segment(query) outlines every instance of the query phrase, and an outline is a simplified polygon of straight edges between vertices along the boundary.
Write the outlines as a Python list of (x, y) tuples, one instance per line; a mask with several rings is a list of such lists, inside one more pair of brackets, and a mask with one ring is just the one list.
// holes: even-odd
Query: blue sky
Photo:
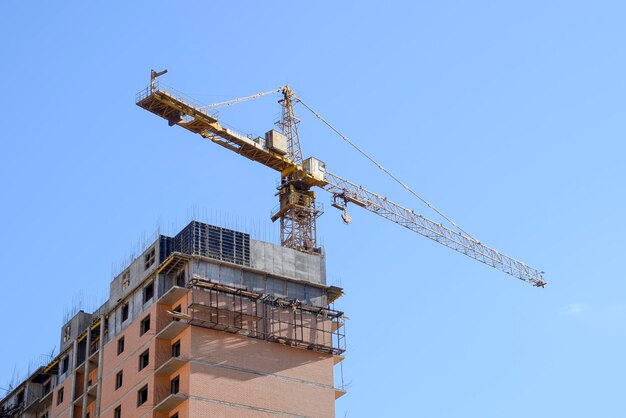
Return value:
[[(350, 392), (336, 403), (338, 417), (624, 417), (626, 291), (623, 237), (626, 233), (624, 116), (626, 91), (625, 4), (619, 1), (327, 2), (150, 2), (2, 2), (0, 6), (2, 121), (0, 168), (3, 188), (0, 218), (4, 314), (0, 319), (0, 387), (6, 387), (14, 373), (25, 374), (29, 363), (58, 346), (63, 313), (80, 299), (88, 309), (106, 296), (110, 279), (123, 260), (158, 230), (173, 234), (193, 215), (213, 223), (246, 230), (262, 240), (279, 235), (269, 219), (278, 175), (168, 124), (134, 105), (134, 94), (147, 85), (150, 68), (170, 70), (162, 81), (206, 103), (253, 94), (289, 83), (307, 103), (470, 233), (500, 251), (546, 271), (547, 289), (536, 289), (445, 248), (359, 208), (351, 208), (352, 224), (345, 227), (322, 190), (317, 196), (327, 207), (318, 229), (328, 256), (328, 276), (347, 291), (339, 306), (349, 316), (344, 377)], [(300, 108), (303, 153), (323, 159), (331, 171), (428, 216), (432, 214)], [(272, 128), (280, 109), (272, 97), (222, 110), (221, 119), (242, 131), (260, 134)]]

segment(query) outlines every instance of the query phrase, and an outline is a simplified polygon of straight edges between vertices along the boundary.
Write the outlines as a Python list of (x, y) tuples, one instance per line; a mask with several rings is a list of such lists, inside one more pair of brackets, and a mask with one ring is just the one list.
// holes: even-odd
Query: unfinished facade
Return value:
[(247, 234), (193, 221), (174, 237), (161, 236), (111, 282), (109, 300), (93, 313), (80, 312), (62, 327), (60, 354), (48, 364), (41, 367), (15, 388), (0, 403), (0, 417), (54, 418), (135, 417), (181, 418), (192, 417), (334, 417), (334, 400), (346, 392), (335, 383), (334, 365), (341, 361), (345, 346), (343, 313), (332, 309), (332, 302), (342, 294), (341, 288), (326, 285), (324, 254), (308, 254), (251, 239)]

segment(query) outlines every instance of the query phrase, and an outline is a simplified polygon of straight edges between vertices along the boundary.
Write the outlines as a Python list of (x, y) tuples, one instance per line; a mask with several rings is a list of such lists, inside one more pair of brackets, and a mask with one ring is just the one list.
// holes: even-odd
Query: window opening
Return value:
[(127, 320), (129, 316), (129, 306), (128, 302), (127, 302), (123, 304), (121, 309), (122, 321), (123, 322)]
[(152, 282), (143, 288), (143, 302), (144, 304), (151, 300), (153, 298), (154, 294), (154, 282)]
[(180, 340), (177, 340), (172, 346), (172, 357), (178, 357), (180, 356), (181, 346)]
[(185, 286), (185, 273), (184, 269), (177, 275), (175, 280), (176, 286), (183, 287)]
[(69, 368), (69, 356), (67, 356), (63, 358), (61, 366), (61, 374), (63, 374), (67, 372)]
[(171, 394), (176, 394), (179, 392), (180, 386), (180, 380), (179, 376), (177, 376), (171, 380)]
[(115, 388), (116, 390), (122, 386), (123, 382), (123, 372), (121, 369), (116, 375)]
[(63, 341), (64, 343), (69, 341), (70, 340), (71, 330), (71, 326), (69, 325), (65, 327), (63, 337)]
[[(174, 309), (173, 307), (172, 312), (181, 313), (182, 311), (182, 307), (179, 303)], [(180, 321), (180, 318), (178, 318), (174, 317), (173, 320), (176, 321)]]
[(144, 270), (146, 270), (150, 267), (151, 267), (155, 260), (155, 256), (156, 252), (154, 246), (144, 257)]
[(124, 273), (122, 277), (122, 290), (124, 290), (128, 288), (130, 284), (130, 272), (128, 271)]
[(150, 328), (150, 315), (148, 315), (141, 321), (140, 326), (140, 336), (144, 335)]
[(141, 354), (139, 358), (139, 370), (141, 370), (147, 366), (148, 366), (149, 362), (149, 350), (147, 350)]
[(137, 405), (138, 407), (147, 402), (148, 396), (148, 386), (146, 385), (138, 391), (137, 398)]

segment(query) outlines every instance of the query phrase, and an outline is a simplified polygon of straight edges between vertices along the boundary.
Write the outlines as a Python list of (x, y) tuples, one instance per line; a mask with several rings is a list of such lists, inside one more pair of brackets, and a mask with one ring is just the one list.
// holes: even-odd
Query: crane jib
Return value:
[(327, 185), (322, 187), (334, 195), (340, 195), (350, 202), (358, 202), (360, 206), (380, 216), (407, 228), (456, 251), (526, 282), (530, 283), (538, 287), (545, 287), (547, 283), (543, 280), (541, 272), (521, 262), (504, 255), (485, 245), (448, 228), (382, 197), (331, 173), (327, 172), (325, 178)]

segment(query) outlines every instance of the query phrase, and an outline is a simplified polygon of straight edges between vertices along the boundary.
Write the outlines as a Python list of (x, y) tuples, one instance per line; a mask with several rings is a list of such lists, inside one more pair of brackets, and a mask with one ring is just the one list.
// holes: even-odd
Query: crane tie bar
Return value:
[(396, 176), (390, 172), (368, 154), (335, 128), (318, 113), (309, 106), (300, 98), (296, 96), (296, 98), (301, 104), (318, 118), (322, 122), (338, 135), (346, 142), (364, 156), (386, 174), (410, 193), (443, 218), (469, 238), (477, 243), (481, 242), (464, 230), (450, 218), (445, 215), (409, 187)]

